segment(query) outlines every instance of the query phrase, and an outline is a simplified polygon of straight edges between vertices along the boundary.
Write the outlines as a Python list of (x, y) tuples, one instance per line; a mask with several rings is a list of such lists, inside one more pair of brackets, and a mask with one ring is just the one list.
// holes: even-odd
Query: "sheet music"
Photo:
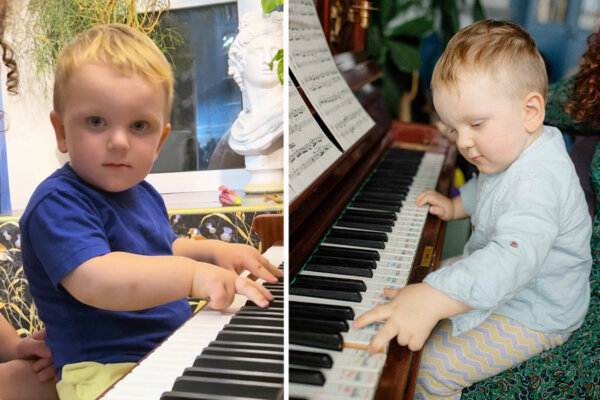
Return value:
[(310, 102), (345, 151), (367, 132), (375, 123), (363, 108), (354, 95), (341, 75), (334, 61), (323, 33), (313, 0), (289, 0), (289, 53), (290, 67)]
[(310, 185), (320, 175), (342, 154), (327, 137), (321, 128), (312, 116), (310, 111), (291, 80), (289, 80), (289, 171), (290, 200), (294, 198)]

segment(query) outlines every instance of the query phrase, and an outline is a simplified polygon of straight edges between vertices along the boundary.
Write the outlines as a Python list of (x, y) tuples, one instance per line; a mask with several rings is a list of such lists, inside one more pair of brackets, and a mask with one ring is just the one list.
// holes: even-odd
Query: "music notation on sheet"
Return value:
[(341, 75), (333, 59), (322, 30), (314, 4), (312, 0), (289, 0), (289, 51), (290, 67), (307, 97), (323, 121), (344, 150), (346, 150), (367, 132), (375, 123), (363, 108), (354, 95)]
[(342, 154), (327, 137), (311, 114), (292, 81), (290, 79), (289, 88), (289, 176), (290, 199), (294, 198), (310, 185), (320, 175)]

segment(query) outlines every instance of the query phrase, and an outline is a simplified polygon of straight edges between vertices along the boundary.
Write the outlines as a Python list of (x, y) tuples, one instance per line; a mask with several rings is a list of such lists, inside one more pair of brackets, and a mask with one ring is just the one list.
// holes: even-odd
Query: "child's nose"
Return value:
[(474, 142), (471, 135), (465, 132), (461, 132), (461, 133), (457, 132), (457, 138), (456, 143), (459, 148), (469, 148), (474, 146)]
[(107, 146), (109, 150), (114, 151), (121, 151), (128, 150), (129, 146), (129, 142), (127, 133), (121, 129), (116, 129), (109, 135)]

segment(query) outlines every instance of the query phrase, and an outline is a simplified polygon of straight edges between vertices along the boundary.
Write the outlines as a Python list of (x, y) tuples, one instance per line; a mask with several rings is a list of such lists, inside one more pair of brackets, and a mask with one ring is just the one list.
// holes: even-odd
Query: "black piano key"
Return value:
[(234, 349), (216, 348), (210, 348), (208, 347), (202, 350), (201, 354), (206, 355), (227, 356), (231, 357), (250, 358), (268, 359), (279, 360), (283, 360), (283, 353), (275, 352), (271, 352), (251, 350)]
[(380, 232), (387, 232), (389, 233), (393, 231), (393, 224), (389, 223), (377, 223), (375, 219), (371, 222), (355, 222), (341, 219), (336, 222), (336, 226), (343, 227), (351, 228), (368, 230)]
[[(283, 309), (283, 300), (273, 300), (275, 301), (271, 301), (268, 307), (268, 309)], [(252, 301), (248, 300), (242, 308), (247, 307), (255, 307), (258, 309), (262, 309)]]
[(361, 294), (357, 291), (334, 290), (328, 289), (320, 289), (305, 287), (299, 287), (292, 284), (289, 289), (289, 294), (294, 295), (323, 298), (326, 299), (338, 300), (342, 300), (354, 302), (361, 302), (362, 298)]
[(342, 257), (353, 258), (357, 259), (372, 260), (379, 261), (380, 257), (379, 253), (375, 250), (353, 249), (345, 247), (327, 246), (319, 246), (315, 254), (315, 255), (319, 256)]
[(389, 211), (399, 212), (401, 207), (397, 205), (381, 204), (379, 204), (371, 202), (362, 202), (354, 201), (349, 204), (350, 208), (351, 207), (366, 209), (380, 210)]
[(304, 268), (305, 271), (323, 272), (342, 275), (354, 276), (369, 277), (367, 278), (373, 277), (373, 273), (372, 269), (368, 268), (359, 268), (330, 265), (307, 263)]
[(244, 358), (209, 355), (201, 355), (196, 356), (193, 366), (196, 367), (201, 367), (221, 369), (255, 371), (275, 373), (283, 373), (283, 362), (274, 360), (261, 359), (249, 360)]
[(377, 205), (389, 206), (393, 206), (398, 207), (398, 212), (403, 204), (404, 199), (399, 199), (381, 198), (376, 196), (362, 195), (363, 194), (356, 196), (353, 200), (351, 204), (362, 203), (371, 203)]
[(303, 331), (290, 330), (289, 335), (289, 343), (300, 345), (321, 348), (331, 350), (341, 351), (343, 344), (343, 337), (338, 333), (326, 333)]
[(290, 329), (299, 330), (307, 330), (315, 332), (331, 333), (342, 332), (346, 332), (349, 330), (349, 326), (346, 320), (332, 320), (317, 319), (313, 317), (303, 317), (292, 315), (289, 316), (289, 325)]
[(330, 369), (333, 365), (333, 361), (330, 355), (326, 353), (323, 353), (310, 351), (290, 350), (289, 353), (289, 364), (309, 367), (318, 368), (325, 368)]
[(261, 325), (279, 327), (283, 327), (284, 323), (283, 319), (279, 318), (255, 317), (249, 317), (239, 316), (235, 315), (237, 316), (232, 317), (229, 323), (231, 324), (248, 325), (256, 325), (260, 324)]
[(279, 318), (283, 318), (283, 311), (277, 311), (275, 312), (271, 311), (269, 312), (253, 310), (248, 309), (248, 310), (241, 311), (241, 310), (236, 313), (236, 315), (246, 317), (262, 317)]
[(188, 392), (206, 395), (222, 395), (244, 397), (249, 394), (254, 398), (267, 400), (279, 398), (282, 394), (283, 389), (280, 384), (268, 383), (264, 383), (213, 378), (207, 378), (196, 376), (182, 376), (177, 378), (173, 386), (173, 391)]
[(235, 331), (252, 333), (270, 333), (283, 335), (283, 328), (264, 327), (260, 326), (238, 325), (227, 324), (223, 326), (222, 331)]
[(363, 231), (357, 230), (343, 229), (334, 227), (329, 230), (328, 237), (338, 237), (356, 239), (361, 239), (366, 240), (373, 241), (388, 242), (388, 234), (381, 232)]
[(290, 315), (305, 316), (313, 316), (320, 319), (340, 319), (353, 320), (355, 316), (354, 310), (350, 307), (344, 306), (322, 304), (306, 303), (308, 302), (289, 301), (289, 311)]
[[(393, 186), (387, 186), (382, 184), (376, 183), (372, 183), (374, 184), (368, 184), (364, 186), (364, 189), (367, 190), (373, 191), (377, 191), (385, 193), (393, 194), (397, 192), (397, 189)], [(381, 210), (384, 211), (386, 210)]]
[(263, 382), (282, 383), (284, 379), (284, 375), (279, 373), (271, 373), (251, 371), (238, 371), (207, 368), (189, 367), (184, 370), (182, 376), (200, 376), (212, 378), (230, 379)]
[(283, 336), (278, 334), (258, 333), (246, 333), (234, 331), (222, 331), (217, 334), (216, 340), (221, 341), (232, 341), (237, 342), (241, 341), (249, 343), (257, 343), (274, 344), (283, 345)]
[(362, 189), (356, 197), (387, 200), (392, 200), (401, 201), (405, 199), (406, 195), (405, 191), (401, 189), (398, 193), (384, 193), (377, 191), (373, 191), (366, 189)]
[(299, 287), (319, 289), (339, 290), (346, 291), (359, 291), (363, 292), (366, 291), (366, 285), (362, 280), (345, 278), (338, 278), (304, 275), (300, 274), (295, 278), (292, 286)]
[(359, 239), (353, 239), (338, 237), (333, 237), (327, 236), (324, 241), (325, 243), (336, 244), (351, 246), (370, 248), (377, 249), (385, 249), (385, 244), (381, 241), (374, 241)]
[[(238, 396), (221, 395), (209, 394), (205, 394), (188, 392), (174, 391), (170, 391), (162, 394), (160, 400), (240, 400)], [(259, 398), (245, 397), (244, 400), (263, 400)]]
[(347, 257), (335, 257), (314, 255), (309, 259), (308, 263), (312, 263), (319, 264), (335, 266), (343, 266), (360, 268), (367, 269), (377, 269), (377, 264), (375, 260), (354, 259)]
[(289, 382), (291, 383), (306, 384), (310, 385), (323, 386), (325, 383), (325, 379), (323, 375), (320, 371), (316, 370), (301, 369), (295, 368), (289, 368)]
[(211, 341), (207, 347), (214, 348), (225, 348), (242, 349), (263, 351), (276, 352), (283, 352), (283, 347), (281, 344), (280, 346), (267, 344), (255, 343), (240, 342), (220, 341)]
[(376, 219), (382, 219), (386, 220), (393, 221), (397, 220), (397, 216), (395, 213), (391, 212), (382, 211), (372, 212), (364, 210), (360, 210), (348, 208), (344, 212), (342, 218), (347, 217), (365, 217), (371, 220)]

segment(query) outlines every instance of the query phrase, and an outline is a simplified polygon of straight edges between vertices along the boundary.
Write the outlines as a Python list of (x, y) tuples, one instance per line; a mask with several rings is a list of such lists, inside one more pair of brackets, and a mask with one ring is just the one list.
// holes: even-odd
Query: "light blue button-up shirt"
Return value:
[(467, 182), (460, 190), (462, 202), (473, 225), (473, 232), (465, 246), (462, 259), (450, 266), (442, 268), (428, 275), (425, 282), (472, 307), (471, 311), (452, 317), (453, 335), (458, 335), (479, 325), (492, 313), (507, 316), (534, 330), (555, 333), (570, 333), (581, 325), (588, 308), (590, 296), (589, 277), (592, 262), (590, 248), (591, 222), (583, 192), (573, 165), (567, 153), (560, 130), (545, 125), (543, 134), (520, 154), (518, 159), (504, 172), (489, 175), (481, 174)]

